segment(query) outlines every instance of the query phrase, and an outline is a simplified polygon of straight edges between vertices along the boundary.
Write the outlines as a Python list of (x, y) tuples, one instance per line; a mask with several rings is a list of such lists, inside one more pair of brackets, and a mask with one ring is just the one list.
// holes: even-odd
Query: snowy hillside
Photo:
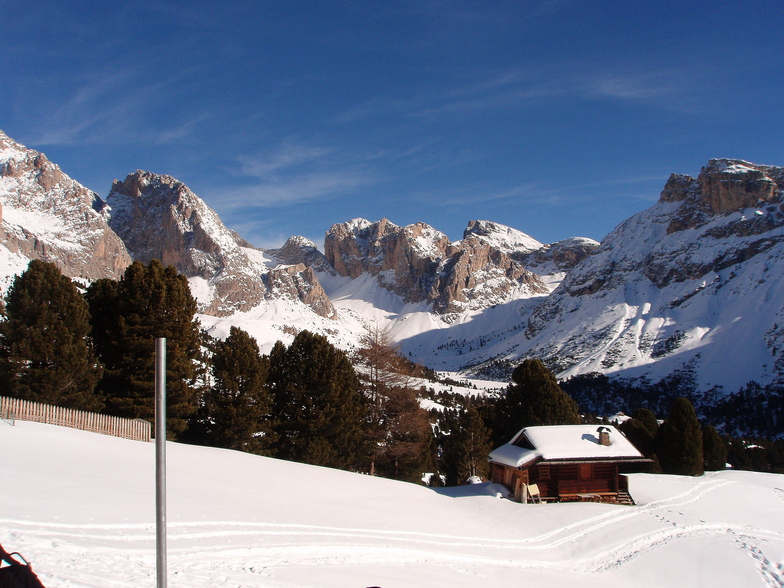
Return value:
[(564, 378), (578, 373), (599, 372), (630, 378), (646, 377), (653, 382), (677, 371), (694, 379), (696, 389), (722, 388), (734, 392), (751, 380), (766, 384), (784, 379), (784, 349), (781, 326), (784, 316), (784, 284), (779, 278), (784, 268), (784, 219), (781, 190), (784, 180), (781, 169), (730, 160), (712, 160), (697, 179), (673, 175), (655, 206), (628, 219), (604, 239), (599, 250), (572, 270), (558, 289), (535, 310), (528, 323), (526, 355), (540, 357)]
[[(725, 471), (696, 478), (632, 474), (631, 491), (638, 504), (632, 507), (589, 503), (522, 505), (495, 496), (500, 487), (485, 485), (435, 490), (409, 484), (233, 452), (168, 443), (168, 585), (174, 588), (368, 587), (399, 588), (446, 586), (453, 588), (543, 586), (553, 587), (784, 586), (784, 478), (780, 475)], [(27, 557), (47, 588), (125, 588), (155, 585), (154, 445), (35, 423), (17, 422), (15, 427), (0, 421), (0, 477), (4, 480), (0, 510), (0, 544)]]

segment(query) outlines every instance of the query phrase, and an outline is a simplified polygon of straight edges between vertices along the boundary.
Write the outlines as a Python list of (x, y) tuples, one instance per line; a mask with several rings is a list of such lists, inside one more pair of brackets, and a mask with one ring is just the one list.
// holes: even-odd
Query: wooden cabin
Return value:
[(489, 456), (492, 481), (504, 485), (518, 502), (536, 501), (586, 501), (634, 504), (629, 492), (628, 478), (622, 474), (630, 465), (649, 462), (622, 433), (612, 426), (582, 425), (557, 425), (525, 427), (508, 443), (492, 451)]

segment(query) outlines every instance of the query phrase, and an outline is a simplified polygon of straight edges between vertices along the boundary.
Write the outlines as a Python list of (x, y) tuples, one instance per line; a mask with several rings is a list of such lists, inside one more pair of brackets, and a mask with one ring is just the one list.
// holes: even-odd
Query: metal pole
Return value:
[(157, 588), (166, 588), (167, 584), (166, 515), (166, 377), (166, 338), (155, 338), (155, 430), (156, 452), (156, 542), (157, 570)]

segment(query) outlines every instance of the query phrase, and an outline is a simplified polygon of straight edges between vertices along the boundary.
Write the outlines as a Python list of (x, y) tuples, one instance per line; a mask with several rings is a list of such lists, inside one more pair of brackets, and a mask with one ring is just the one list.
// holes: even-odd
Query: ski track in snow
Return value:
[[(679, 495), (637, 506), (616, 508), (532, 537), (516, 539), (419, 532), (293, 524), (226, 522), (168, 522), (169, 565), (176, 582), (183, 585), (250, 586), (271, 575), (273, 569), (287, 566), (376, 565), (432, 564), (458, 571), (465, 565), (596, 573), (616, 569), (662, 546), (687, 538), (724, 535), (753, 559), (765, 586), (784, 587), (784, 564), (769, 559), (759, 546), (771, 541), (784, 542), (782, 531), (754, 528), (741, 524), (677, 521), (685, 517), (678, 511), (735, 482), (708, 477)], [(119, 588), (150, 580), (155, 558), (155, 530), (152, 524), (108, 524), (82, 525), (20, 520), (0, 520), (0, 528), (16, 530), (1, 539), (15, 545), (17, 550), (56, 553), (58, 560), (87, 558), (96, 564), (70, 568), (68, 581), (51, 576), (55, 586), (81, 587), (101, 586), (101, 578), (90, 574), (89, 569), (123, 568), (127, 573), (113, 584)], [(610, 541), (604, 549), (583, 557), (559, 559), (551, 550), (577, 543), (603, 530)], [(612, 543), (612, 529), (621, 523), (642, 517), (653, 518), (660, 528), (631, 538), (620, 534), (622, 543)], [(42, 569), (58, 569), (57, 562), (42, 558), (35, 563)], [(546, 509), (554, 505), (529, 505), (521, 508)], [(775, 487), (774, 492), (782, 499), (782, 491)], [(199, 545), (195, 552), (188, 544)]]

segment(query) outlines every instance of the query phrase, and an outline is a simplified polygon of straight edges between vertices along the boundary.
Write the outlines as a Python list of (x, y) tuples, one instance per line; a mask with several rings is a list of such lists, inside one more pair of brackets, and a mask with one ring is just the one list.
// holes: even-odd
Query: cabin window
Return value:
[(550, 479), (551, 475), (550, 470), (550, 465), (548, 464), (540, 464), (539, 467), (539, 479)]
[(590, 464), (579, 464), (579, 480), (588, 480), (592, 479), (592, 468)]

